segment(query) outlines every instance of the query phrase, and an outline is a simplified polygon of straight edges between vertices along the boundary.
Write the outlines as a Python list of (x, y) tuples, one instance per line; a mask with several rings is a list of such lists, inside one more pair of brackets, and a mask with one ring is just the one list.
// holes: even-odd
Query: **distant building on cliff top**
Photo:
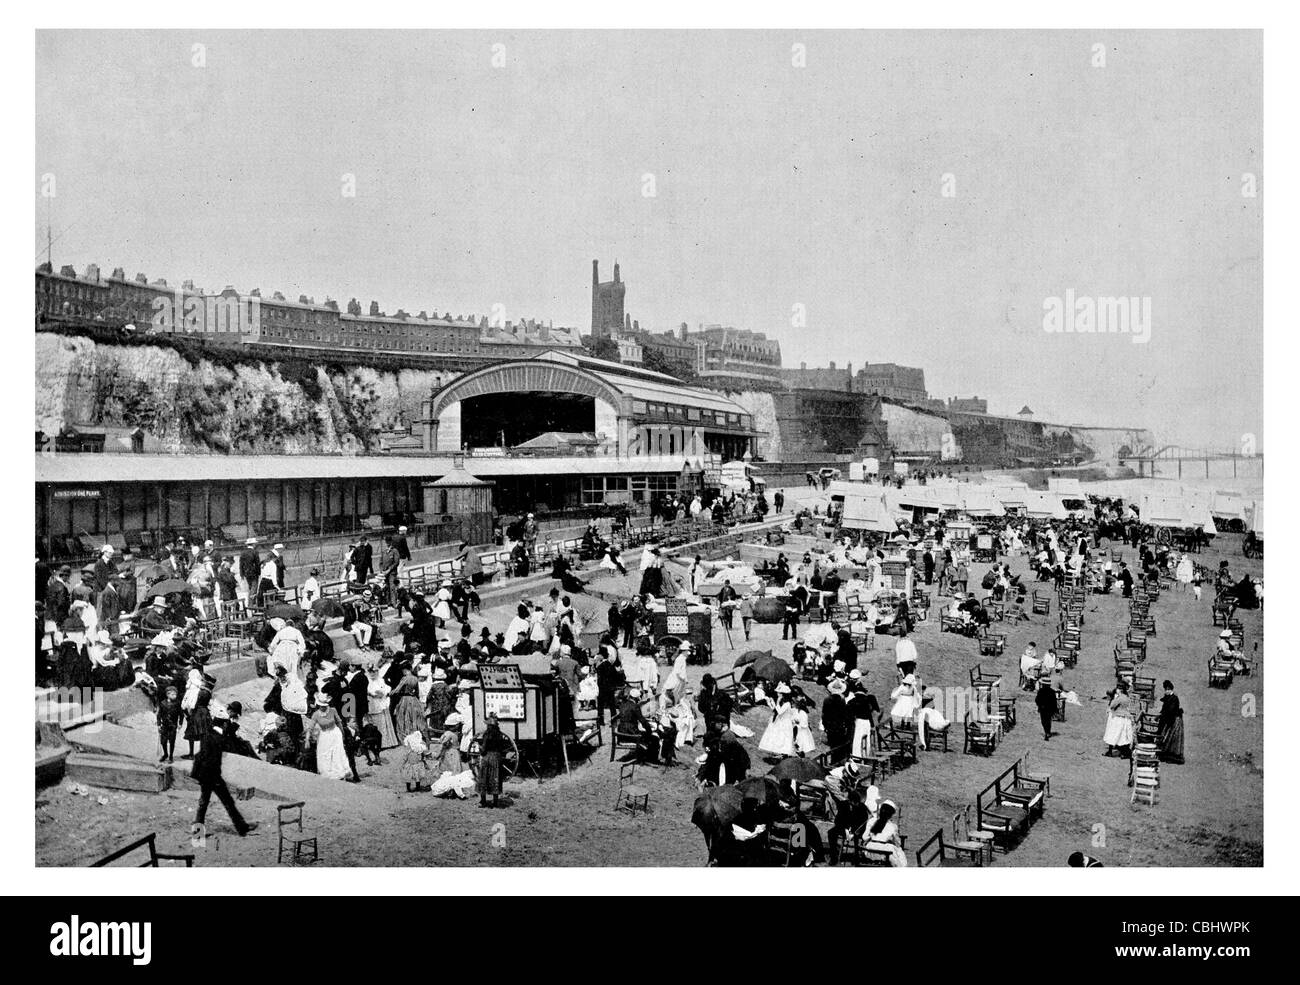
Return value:
[(98, 265), (90, 264), (81, 276), (68, 264), (56, 272), (47, 262), (35, 269), (36, 327), (96, 323), (109, 327), (131, 325), (139, 332), (186, 336), (211, 343), (287, 349), (306, 359), (336, 360), (354, 354), (389, 357), (413, 366), (468, 370), (502, 359), (523, 358), (548, 350), (575, 351), (582, 345), (577, 331), (534, 319), (491, 321), (485, 316), (397, 312), (389, 316), (372, 300), (366, 310), (355, 297), (343, 307), (330, 297), (321, 302), (302, 294), (293, 302), (277, 291), (266, 297), (257, 287), (245, 295), (228, 286), (218, 293), (208, 292), (186, 280), (178, 287), (141, 273), (130, 279), (120, 267), (104, 278)]

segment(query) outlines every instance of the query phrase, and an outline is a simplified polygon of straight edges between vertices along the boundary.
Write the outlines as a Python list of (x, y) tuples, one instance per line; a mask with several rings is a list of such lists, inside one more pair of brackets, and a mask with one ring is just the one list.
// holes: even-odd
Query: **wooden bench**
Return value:
[(118, 860), (125, 857), (138, 850), (143, 849), (147, 851), (149, 857), (144, 861), (139, 863), (134, 867), (151, 867), (158, 868), (161, 861), (176, 862), (183, 862), (186, 867), (193, 867), (195, 856), (191, 854), (170, 854), (157, 852), (155, 832), (145, 836), (91, 863), (91, 867), (105, 867)]
[(998, 792), (1002, 801), (1016, 804), (1028, 812), (1031, 820), (1042, 815), (1044, 809), (1047, 784), (1046, 780), (1031, 777), (1021, 769), (1021, 761), (1017, 759), (995, 782), (998, 786)]
[(986, 626), (981, 628), (978, 637), (980, 654), (994, 656), (1002, 654), (1005, 648), (1007, 634), (991, 632)]
[(1001, 684), (1002, 676), (999, 674), (983, 671), (981, 664), (977, 663), (969, 672), (970, 683), (972, 688), (989, 687), (995, 687)]
[(1217, 654), (1210, 658), (1207, 665), (1208, 669), (1208, 686), (1225, 688), (1231, 685), (1234, 674), (1232, 660), (1221, 660)]
[(960, 618), (949, 615), (945, 613), (941, 613), (940, 618), (940, 632), (955, 632), (964, 635), (969, 635), (972, 624)]
[(963, 720), (964, 736), (964, 745), (963, 752), (968, 754), (973, 753), (990, 756), (996, 747), (998, 736), (997, 726), (992, 723), (975, 722), (969, 710)]
[(974, 867), (982, 864), (982, 854), (974, 857), (968, 852), (959, 850), (957, 846), (948, 843), (945, 839), (945, 829), (941, 827), (916, 852), (917, 866), (922, 867)]
[(977, 830), (992, 833), (994, 845), (999, 845), (1005, 853), (1028, 829), (1030, 815), (1026, 809), (1013, 801), (1004, 799), (998, 780), (994, 780), (978, 794), (976, 800)]

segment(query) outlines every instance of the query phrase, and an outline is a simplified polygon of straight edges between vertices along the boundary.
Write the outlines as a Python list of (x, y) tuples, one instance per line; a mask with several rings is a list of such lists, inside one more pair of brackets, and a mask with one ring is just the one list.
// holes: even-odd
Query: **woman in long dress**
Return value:
[(891, 720), (910, 723), (914, 720), (921, 703), (917, 691), (915, 675), (909, 674), (904, 677), (899, 685), (891, 694), (891, 698), (894, 702), (891, 708)]
[(342, 779), (351, 773), (344, 745), (342, 722), (337, 711), (329, 705), (329, 696), (322, 691), (316, 694), (314, 710), (310, 718), (310, 730), (316, 741), (316, 770), (319, 775), (334, 779)]
[(1107, 722), (1103, 740), (1107, 746), (1106, 756), (1112, 755), (1118, 749), (1121, 756), (1129, 755), (1134, 739), (1134, 732), (1129, 703), (1127, 683), (1121, 681), (1112, 695), (1109, 705)]
[(873, 844), (890, 846), (890, 866), (895, 867), (906, 867), (908, 863), (894, 818), (897, 813), (896, 804), (891, 800), (886, 800), (880, 806), (878, 814), (868, 825), (866, 841)]
[(800, 756), (812, 753), (816, 747), (815, 739), (809, 724), (809, 718), (806, 710), (801, 704), (795, 711), (794, 717), (795, 749)]
[(489, 713), (487, 717), (487, 726), (479, 738), (480, 760), (478, 783), (481, 807), (487, 807), (487, 795), (491, 793), (493, 800), (492, 806), (497, 808), (499, 795), (502, 791), (502, 763), (504, 753), (508, 747), (508, 742), (498, 726), (497, 715)]
[(1184, 763), (1184, 723), (1180, 700), (1174, 692), (1174, 686), (1170, 680), (1163, 681), (1164, 694), (1161, 699), (1161, 709), (1158, 730), (1159, 757), (1162, 761), (1177, 764)]
[(452, 598), (451, 585), (450, 581), (443, 581), (436, 595), (432, 611), (436, 627), (442, 628), (452, 616), (451, 605)]
[(424, 705), (420, 698), (420, 683), (413, 669), (407, 664), (403, 669), (403, 676), (390, 695), (390, 701), (394, 710), (394, 726), (396, 734), (403, 740), (413, 732), (422, 732), (426, 724)]
[(766, 754), (782, 758), (796, 754), (794, 739), (796, 709), (789, 699), (790, 688), (783, 683), (776, 686), (776, 698), (768, 700), (774, 714), (771, 722), (765, 730), (759, 741), (759, 750)]
[(396, 734), (393, 723), (393, 717), (390, 711), (390, 689), (383, 679), (380, 666), (373, 663), (367, 670), (367, 713), (364, 724), (374, 725), (379, 731), (381, 738), (381, 749), (390, 749), (400, 744), (400, 740)]

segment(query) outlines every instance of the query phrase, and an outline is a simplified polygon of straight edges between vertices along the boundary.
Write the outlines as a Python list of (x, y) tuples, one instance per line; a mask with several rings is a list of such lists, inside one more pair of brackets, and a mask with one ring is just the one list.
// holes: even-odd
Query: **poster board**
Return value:
[(516, 664), (488, 664), (480, 666), (480, 678), (483, 697), (484, 715), (495, 714), (500, 721), (520, 722), (526, 720), (525, 688), (520, 667)]
[(689, 610), (687, 600), (683, 598), (670, 598), (665, 600), (666, 620), (666, 634), (678, 636), (684, 639), (689, 636)]

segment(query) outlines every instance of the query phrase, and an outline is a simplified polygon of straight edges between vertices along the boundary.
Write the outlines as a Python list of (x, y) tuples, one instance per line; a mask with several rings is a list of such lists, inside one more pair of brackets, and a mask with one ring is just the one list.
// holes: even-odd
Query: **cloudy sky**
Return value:
[[(591, 259), (621, 263), (630, 314), (651, 330), (718, 322), (764, 332), (780, 340), (786, 366), (889, 362), (923, 366), (932, 395), (984, 395), (1000, 413), (1029, 404), (1040, 417), (1074, 423), (1152, 426), (1165, 440), (1230, 449), (1252, 433), (1262, 448), (1262, 80), (1260, 35), (1253, 32), (981, 32), (251, 33), (188, 32), (38, 33), (36, 175), (55, 175), (56, 198), (37, 197), (33, 258), (43, 260), (49, 206), (55, 265), (94, 263), (201, 285), (379, 301), (382, 308), (535, 317), (589, 329)], [(1078, 296), (1151, 298), (1150, 341), (1045, 332), (1044, 301)], [(1243, 196), (1243, 175), (1255, 175), (1258, 197)]]

